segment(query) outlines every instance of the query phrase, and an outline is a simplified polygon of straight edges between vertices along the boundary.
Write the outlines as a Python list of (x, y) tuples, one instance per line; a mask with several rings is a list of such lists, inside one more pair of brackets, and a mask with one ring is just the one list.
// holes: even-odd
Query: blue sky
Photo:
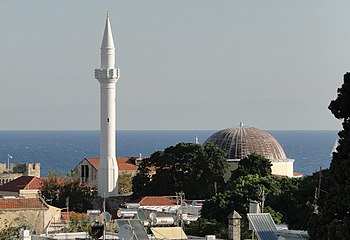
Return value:
[(236, 126), (242, 121), (247, 125), (269, 130), (305, 130), (340, 129), (340, 122), (333, 117), (327, 108), (331, 100), (336, 98), (336, 89), (342, 85), (343, 74), (350, 70), (350, 16), (348, 12), (350, 1), (245, 1), (222, 0), (218, 1), (201, 0), (95, 1), (36, 1), (5, 0), (1, 2), (0, 27), (2, 33), (0, 40), (2, 74), (0, 92), (1, 130), (79, 130), (99, 128), (99, 83), (93, 76), (94, 69), (99, 67), (99, 54), (106, 13), (108, 9), (117, 50), (116, 64), (121, 70), (121, 77), (117, 85), (117, 129), (219, 129)]

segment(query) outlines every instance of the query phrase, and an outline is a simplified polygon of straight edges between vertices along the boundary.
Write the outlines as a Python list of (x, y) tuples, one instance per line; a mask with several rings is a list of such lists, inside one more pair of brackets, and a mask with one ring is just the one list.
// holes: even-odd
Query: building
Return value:
[[(73, 169), (73, 178), (78, 181), (92, 185), (98, 185), (98, 177), (100, 158), (85, 158)], [(135, 176), (137, 172), (139, 165), (143, 158), (141, 157), (132, 157), (130, 158), (124, 157), (122, 158), (117, 158), (118, 170), (118, 175), (125, 174), (129, 174)]]
[(245, 126), (241, 123), (238, 127), (223, 129), (213, 134), (206, 140), (204, 144), (211, 143), (215, 144), (222, 149), (226, 150), (229, 156), (227, 156), (231, 171), (237, 168), (240, 160), (248, 155), (253, 153), (261, 155), (270, 160), (272, 165), (271, 168), (272, 174), (281, 176), (296, 177), (300, 177), (300, 173), (294, 173), (293, 164), (294, 160), (287, 157), (282, 147), (274, 137), (268, 133), (259, 129)]
[(40, 176), (40, 163), (12, 163), (10, 164), (10, 168), (7, 168), (5, 163), (0, 163), (0, 185), (7, 183), (21, 176), (34, 176), (39, 178)]
[(17, 196), (28, 197), (39, 196), (39, 193), (42, 187), (42, 181), (41, 179), (34, 176), (21, 176), (11, 181), (0, 186), (0, 196), (14, 196), (19, 197)]
[(48, 205), (43, 199), (39, 198), (0, 198), (0, 210), (1, 214), (0, 219), (0, 228), (3, 228), (11, 226), (26, 226), (30, 228), (34, 231), (38, 233), (42, 233), (47, 228), (51, 222), (61, 222), (61, 209)]

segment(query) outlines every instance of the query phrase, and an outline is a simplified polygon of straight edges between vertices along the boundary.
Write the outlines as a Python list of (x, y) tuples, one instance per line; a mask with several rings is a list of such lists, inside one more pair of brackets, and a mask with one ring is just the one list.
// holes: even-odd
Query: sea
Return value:
[[(64, 175), (68, 173), (83, 159), (87, 157), (99, 157), (99, 131), (0, 131), (0, 163), (7, 163), (9, 155), (12, 163), (41, 163), (41, 176), (44, 177), (50, 172), (59, 171)], [(301, 173), (305, 175), (310, 175), (321, 168), (323, 169), (328, 168), (331, 160), (331, 153), (337, 139), (337, 131), (266, 131), (276, 138), (284, 150), (288, 158), (295, 159), (294, 166), (294, 171)], [(118, 157), (125, 157), (140, 156), (147, 157), (156, 151), (163, 150), (167, 147), (175, 145), (181, 142), (194, 142), (197, 135), (201, 144), (212, 134), (218, 130), (121, 130), (117, 132), (117, 153)]]

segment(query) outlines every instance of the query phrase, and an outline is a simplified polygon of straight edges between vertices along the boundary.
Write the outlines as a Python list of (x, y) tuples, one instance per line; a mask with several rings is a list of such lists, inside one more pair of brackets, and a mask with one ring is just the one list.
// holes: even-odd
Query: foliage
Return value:
[(63, 179), (59, 173), (53, 173), (49, 172), (48, 179), (43, 182), (41, 193), (42, 197), (50, 204), (60, 208), (65, 208), (69, 203), (69, 210), (77, 212), (86, 212), (87, 210), (92, 208), (92, 199), (96, 196), (97, 192), (96, 187), (84, 184), (70, 179), (64, 178)]
[(233, 172), (229, 181), (224, 191), (207, 200), (204, 205), (202, 211), (202, 217), (210, 219), (215, 219), (221, 222), (227, 222), (226, 216), (234, 210), (241, 214), (245, 215), (249, 209), (249, 204), (251, 200), (262, 201), (262, 194), (269, 195), (275, 195), (281, 191), (278, 186), (278, 183), (275, 178), (271, 177), (271, 164), (269, 160), (262, 156), (255, 154), (251, 154), (240, 161), (238, 169)]
[(13, 222), (8, 222), (8, 220), (6, 219), (4, 219), (3, 225), (0, 231), (0, 239), (3, 240), (7, 240), (18, 239), (19, 237), (20, 228), (21, 229), (29, 229), (32, 227), (27, 223), (23, 222), (23, 219), (17, 218), (12, 221)]
[[(238, 212), (242, 217), (241, 222), (241, 234), (243, 238), (249, 238), (251, 233), (248, 230), (248, 222), (246, 215), (249, 210), (249, 204), (252, 199), (261, 203), (265, 195), (264, 211), (269, 212), (277, 223), (286, 223), (292, 228), (296, 228), (300, 229), (300, 225), (306, 228), (306, 218), (313, 203), (315, 188), (318, 183), (318, 173), (312, 176), (299, 179), (272, 176), (270, 170), (270, 164), (268, 160), (263, 157), (253, 154), (242, 160), (242, 165), (239, 167), (237, 172), (234, 172), (225, 190), (207, 200), (204, 204), (201, 212), (203, 218), (214, 219), (218, 222), (223, 224), (227, 224), (227, 216), (234, 210)], [(327, 179), (327, 171), (323, 171), (324, 176), (323, 189), (327, 190), (328, 183)], [(260, 165), (260, 169), (256, 167)]]
[(70, 217), (69, 229), (67, 230), (70, 232), (88, 232), (89, 228), (90, 225), (92, 221), (90, 217), (89, 216), (81, 215), (76, 213), (72, 213)]
[(312, 239), (350, 239), (350, 157), (350, 73), (346, 73), (344, 76), (344, 82), (337, 92), (338, 92), (337, 98), (330, 102), (329, 109), (336, 118), (342, 120), (343, 129), (338, 133), (339, 137), (339, 145), (336, 153), (333, 153), (333, 157), (330, 166), (330, 176), (332, 180), (330, 183), (330, 189), (323, 204), (320, 204), (320, 211), (318, 214), (314, 214), (309, 223), (308, 231)]
[(272, 167), (271, 161), (263, 156), (253, 153), (244, 158), (240, 160), (238, 168), (234, 171), (233, 171), (231, 176), (231, 180), (234, 180), (242, 176), (250, 174), (256, 174), (261, 177), (271, 176), (271, 165)]
[[(277, 211), (283, 214), (283, 222), (288, 224), (290, 229), (298, 229), (307, 230), (307, 224), (313, 212), (318, 210), (315, 207), (315, 190), (319, 184), (319, 178), (320, 172), (315, 172), (312, 176), (308, 176), (298, 179), (284, 178), (280, 180), (280, 188), (283, 190), (280, 194), (268, 199), (267, 204)], [(329, 189), (329, 185), (330, 179), (329, 174), (329, 170), (322, 170), (322, 178), (321, 185), (320, 196), (317, 200), (318, 205), (322, 204), (324, 200)]]
[(260, 177), (257, 175), (245, 175), (247, 176), (242, 176), (237, 179), (228, 186), (227, 190), (214, 196), (206, 201), (203, 206), (201, 213), (204, 218), (213, 219), (222, 222), (227, 222), (227, 216), (234, 210), (241, 214), (241, 215), (245, 215), (249, 210), (249, 205), (251, 200), (261, 202), (263, 197), (263, 191), (265, 196), (274, 196), (281, 192), (279, 188), (278, 181), (275, 177)]
[[(180, 143), (175, 146), (168, 147), (163, 151), (158, 151), (152, 154), (150, 158), (145, 159), (140, 165), (138, 174), (133, 178), (133, 192), (138, 197), (149, 195), (172, 195), (176, 192), (184, 192), (187, 198), (201, 199), (211, 197), (215, 192), (220, 191), (224, 188), (224, 176), (228, 168), (228, 165), (225, 158), (226, 154), (223, 150), (212, 144), (207, 144), (203, 147), (197, 144), (187, 143)], [(155, 174), (151, 175), (152, 168), (156, 170)]]
[[(260, 177), (256, 174), (254, 175), (250, 175), (242, 176), (235, 180), (227, 189), (227, 190), (214, 196), (205, 202), (201, 212), (203, 218), (213, 219), (226, 226), (228, 225), (227, 217), (233, 210), (237, 211), (242, 216), (241, 223), (241, 232), (242, 238), (249, 238), (251, 234), (248, 229), (248, 222), (246, 215), (249, 211), (249, 205), (251, 200), (255, 200), (261, 202), (263, 197), (263, 190), (266, 197), (271, 197), (280, 192), (278, 185), (277, 179), (272, 177)], [(278, 218), (282, 218), (280, 213), (275, 212)]]
[(272, 207), (268, 206), (264, 208), (264, 213), (270, 213), (271, 216), (276, 224), (282, 224), (283, 222), (282, 217), (283, 219), (283, 215), (280, 213), (274, 210)]
[(128, 193), (132, 191), (132, 181), (133, 177), (132, 174), (126, 173), (121, 173), (118, 177), (118, 188), (119, 194), (123, 194)]
[(206, 235), (210, 235), (214, 234), (218, 238), (223, 239), (227, 239), (228, 233), (227, 225), (225, 225), (222, 223), (218, 222), (215, 220), (209, 220), (202, 218), (200, 218), (200, 219), (185, 226), (185, 230), (188, 235), (192, 235), (196, 236), (205, 237)]

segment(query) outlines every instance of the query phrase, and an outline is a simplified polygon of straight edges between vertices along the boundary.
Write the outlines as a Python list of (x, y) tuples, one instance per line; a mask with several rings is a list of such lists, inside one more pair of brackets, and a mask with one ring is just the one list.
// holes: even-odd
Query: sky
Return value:
[(0, 27), (1, 31), (0, 46), (1, 83), (0, 88), (0, 130), (99, 130), (99, 83), (94, 77), (94, 69), (100, 67), (100, 49), (107, 10), (110, 10), (110, 19), (116, 47), (116, 64), (122, 73), (117, 85), (117, 130), (203, 130), (207, 129), (214, 130), (238, 126), (241, 121), (246, 125), (266, 130), (341, 130), (341, 122), (335, 118), (328, 109), (329, 102), (337, 97), (337, 90), (343, 82), (343, 74), (350, 70), (350, 28), (349, 1), (332, 1), (312, 0), (308, 1), (254, 0), (147, 0), (121, 1), (63, 0), (59, 1), (35, 0), (30, 1), (6, 0), (1, 2)]

